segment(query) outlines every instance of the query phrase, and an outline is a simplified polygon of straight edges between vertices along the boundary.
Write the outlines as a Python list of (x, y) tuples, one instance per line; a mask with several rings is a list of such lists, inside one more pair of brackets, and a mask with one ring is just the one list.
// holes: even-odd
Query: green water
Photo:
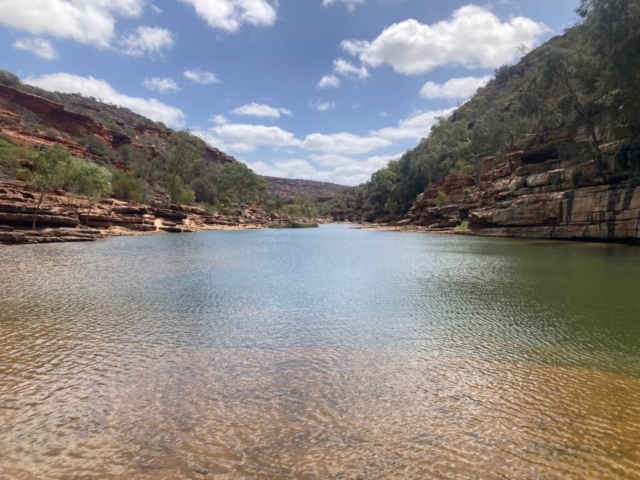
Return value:
[(328, 225), (318, 229), (242, 231), (115, 238), (88, 244), (0, 247), (0, 478), (633, 478), (640, 477), (640, 248), (629, 246), (506, 240), (358, 230)]

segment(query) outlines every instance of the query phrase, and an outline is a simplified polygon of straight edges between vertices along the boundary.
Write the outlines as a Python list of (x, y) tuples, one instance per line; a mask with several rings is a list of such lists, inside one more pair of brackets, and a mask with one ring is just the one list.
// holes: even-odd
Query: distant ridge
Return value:
[(313, 198), (328, 197), (347, 191), (352, 187), (345, 186), (332, 183), (307, 180), (292, 179), (263, 176), (262, 178), (265, 180), (268, 192), (285, 199), (297, 197), (306, 194)]

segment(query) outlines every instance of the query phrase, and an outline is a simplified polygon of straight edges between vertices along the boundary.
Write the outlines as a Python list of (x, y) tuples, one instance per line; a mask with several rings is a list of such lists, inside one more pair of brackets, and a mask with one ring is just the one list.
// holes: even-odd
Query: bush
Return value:
[(22, 147), (16, 145), (3, 138), (0, 138), (0, 173), (11, 178), (17, 178), (20, 174), (22, 169), (21, 167), (20, 160), (25, 159), (31, 159), (35, 156), (34, 152)]
[(168, 188), (172, 203), (180, 205), (181, 204), (189, 204), (195, 202), (195, 196), (194, 191), (187, 187), (179, 176), (174, 176), (170, 179)]
[(104, 157), (108, 156), (111, 152), (111, 150), (106, 143), (102, 139), (92, 135), (86, 135), (78, 142), (82, 145), (88, 148), (89, 151), (93, 154), (100, 157)]
[(130, 172), (117, 171), (113, 176), (112, 184), (113, 194), (115, 198), (126, 201), (131, 201), (139, 203), (145, 203), (146, 197), (148, 193), (148, 187), (145, 181), (134, 174)]
[(459, 231), (468, 231), (469, 229), (469, 225), (470, 225), (469, 221), (465, 220), (466, 221), (462, 221), (460, 225), (456, 227), (456, 230)]
[(436, 198), (435, 202), (436, 206), (441, 207), (448, 205), (450, 202), (448, 197), (445, 192), (441, 191), (439, 191)]

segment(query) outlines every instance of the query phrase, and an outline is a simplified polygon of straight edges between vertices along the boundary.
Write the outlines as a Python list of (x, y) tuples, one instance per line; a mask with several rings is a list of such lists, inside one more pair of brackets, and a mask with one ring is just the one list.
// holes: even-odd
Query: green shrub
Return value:
[(146, 197), (148, 193), (148, 187), (146, 182), (131, 172), (116, 171), (113, 176), (112, 185), (113, 194), (115, 198), (126, 201), (131, 201), (139, 203), (145, 203)]
[(108, 156), (111, 152), (111, 150), (108, 146), (104, 140), (93, 135), (87, 135), (80, 139), (79, 143), (88, 148), (91, 153), (95, 155), (100, 157), (104, 157)]
[(456, 228), (457, 231), (468, 231), (469, 229), (469, 225), (470, 225), (469, 221), (465, 220), (466, 221), (462, 221), (460, 225), (457, 227)]
[(25, 159), (33, 159), (36, 153), (32, 151), (14, 144), (4, 138), (0, 138), (0, 173), (11, 178), (18, 178), (22, 170), (20, 160)]
[(439, 191), (436, 198), (435, 202), (436, 206), (441, 207), (448, 205), (450, 202), (448, 197), (445, 192), (441, 191)]

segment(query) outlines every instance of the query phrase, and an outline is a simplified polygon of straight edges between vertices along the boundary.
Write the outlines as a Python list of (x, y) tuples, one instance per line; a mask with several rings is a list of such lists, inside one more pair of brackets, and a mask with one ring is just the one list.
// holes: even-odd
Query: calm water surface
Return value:
[(398, 478), (640, 478), (640, 250), (634, 247), (504, 240), (353, 230), (337, 225), (313, 230), (214, 232), (176, 236), (164, 235), (109, 239), (94, 244), (0, 247), (0, 479), (62, 478), (145, 479), (209, 478), (304, 479), (347, 478), (377, 479)]

